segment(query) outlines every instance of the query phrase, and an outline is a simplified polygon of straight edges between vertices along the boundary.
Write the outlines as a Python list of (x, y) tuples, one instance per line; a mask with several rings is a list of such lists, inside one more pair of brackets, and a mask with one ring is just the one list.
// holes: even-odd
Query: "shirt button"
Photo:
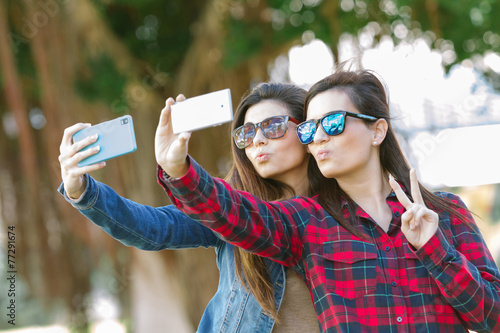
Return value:
[(394, 287), (398, 286), (396, 285), (398, 284), (394, 281), (390, 284)]
[(391, 250), (391, 247), (390, 246), (386, 246), (385, 249), (386, 253), (387, 252)]
[(393, 214), (397, 217), (399, 217), (401, 215), (400, 212), (397, 211)]
[(397, 317), (397, 322), (400, 323), (403, 321), (402, 317)]

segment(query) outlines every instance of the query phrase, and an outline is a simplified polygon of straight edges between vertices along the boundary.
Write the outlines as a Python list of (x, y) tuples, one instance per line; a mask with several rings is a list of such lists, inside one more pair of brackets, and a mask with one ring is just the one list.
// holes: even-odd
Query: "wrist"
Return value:
[(189, 168), (189, 164), (186, 159), (183, 164), (171, 164), (167, 163), (165, 168), (162, 166), (163, 170), (172, 178), (180, 178), (185, 175), (188, 172)]
[(87, 180), (85, 176), (82, 176), (82, 179), (80, 187), (76, 190), (68, 191), (66, 188), (66, 194), (68, 197), (70, 199), (74, 201), (78, 201), (81, 197), (85, 191), (87, 184)]

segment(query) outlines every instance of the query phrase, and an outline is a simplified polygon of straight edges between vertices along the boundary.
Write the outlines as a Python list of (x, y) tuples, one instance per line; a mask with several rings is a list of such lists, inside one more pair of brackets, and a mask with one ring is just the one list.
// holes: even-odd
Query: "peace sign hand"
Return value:
[(419, 249), (434, 235), (437, 230), (439, 222), (439, 217), (437, 213), (427, 208), (421, 194), (415, 170), (411, 168), (410, 173), (410, 181), (411, 191), (414, 202), (412, 202), (403, 191), (400, 186), (391, 175), (389, 181), (390, 184), (401, 204), (406, 208), (406, 212), (402, 216), (402, 231), (408, 241), (415, 249)]

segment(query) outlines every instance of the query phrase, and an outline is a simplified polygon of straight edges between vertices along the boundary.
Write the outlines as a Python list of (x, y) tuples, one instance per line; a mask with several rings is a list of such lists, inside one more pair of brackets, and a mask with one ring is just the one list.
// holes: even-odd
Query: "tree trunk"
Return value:
[[(72, 313), (72, 326), (78, 328), (87, 325), (86, 313), (93, 286), (89, 283), (91, 274), (102, 271), (100, 261), (110, 257), (114, 278), (121, 288), (109, 288), (109, 292), (121, 301), (123, 317), (130, 313), (134, 332), (175, 331), (193, 331), (198, 324), (205, 307), (217, 288), (218, 274), (213, 249), (200, 249), (165, 251), (155, 253), (126, 248), (85, 219), (54, 191), (61, 181), (58, 158), (63, 129), (77, 122), (98, 122), (116, 117), (116, 104), (86, 101), (74, 91), (75, 81), (88, 60), (105, 55), (111, 58), (118, 72), (126, 78), (125, 91), (116, 101), (127, 105), (126, 113), (133, 115), (138, 150), (134, 153), (109, 162), (107, 167), (92, 176), (111, 186), (120, 194), (135, 201), (153, 206), (161, 206), (170, 202), (155, 180), (154, 135), (160, 111), (166, 98), (181, 92), (188, 97), (229, 87), (232, 91), (233, 105), (237, 104), (252, 82), (268, 80), (267, 63), (282, 52), (286, 52), (290, 44), (276, 49), (268, 39), (264, 44), (269, 48), (260, 55), (236, 68), (225, 70), (220, 62), (223, 54), (224, 21), (229, 15), (229, 5), (220, 7), (220, 0), (210, 0), (198, 24), (198, 32), (178, 72), (174, 88), (169, 74), (155, 72), (135, 59), (120, 39), (108, 28), (92, 1), (84, 0), (69, 2), (24, 0), (16, 6), (23, 10), (23, 26), (17, 30), (31, 33), (22, 36), (29, 44), (40, 90), (40, 106), (47, 121), (43, 130), (34, 133), (27, 120), (27, 107), (22, 105), (22, 86), (13, 76), (17, 75), (6, 36), (9, 27), (0, 25), (0, 43), (4, 81), (9, 83), (8, 102), (22, 107), (8, 106), (13, 110), (22, 110), (15, 116), (24, 119), (23, 141), (19, 140), (23, 158), (36, 159), (24, 161), (21, 171), (4, 161), (0, 167), (10, 167), (8, 174), (15, 181), (20, 178), (35, 189), (16, 193), (17, 220), (23, 221), (20, 239), (25, 243), (24, 256), (26, 279), (31, 282), (31, 294), (44, 300), (65, 299)], [(189, 151), (213, 175), (224, 176), (231, 165), (229, 125), (194, 133)], [(0, 173), (0, 204), (9, 203), (9, 179)], [(23, 209), (38, 205), (44, 206), (44, 213), (24, 222)], [(248, 8), (248, 12), (257, 18), (267, 2), (260, 0), (260, 6)], [(159, 78), (161, 89), (153, 89), (145, 83), (151, 76)], [(2, 157), (14, 151), (2, 144)], [(32, 147), (23, 147), (30, 142)]]
[[(17, 231), (24, 235), (19, 241), (19, 251), (26, 250), (30, 253), (35, 254), (42, 251), (43, 245), (35, 233), (22, 231), (35, 230), (40, 228), (41, 215), (39, 201), (39, 195), (40, 191), (39, 182), (40, 177), (33, 131), (29, 119), (27, 108), (24, 102), (22, 90), (11, 46), (8, 40), (9, 33), (5, 2), (0, 5), (0, 62), (4, 81), (9, 83), (5, 87), (6, 104), (13, 114), (17, 131), (17, 138), (20, 149), (16, 157), (20, 162), (20, 170), (11, 169), (14, 182), (18, 184), (15, 188), (16, 205), (18, 218), (24, 223), (17, 223)], [(26, 261), (20, 261), (18, 265), (21, 272), (26, 272), (28, 267), (25, 266)], [(42, 262), (34, 260), (34, 264), (39, 271), (43, 269)], [(27, 278), (30, 283), (35, 282)]]
[(436, 0), (425, 0), (425, 6), (429, 20), (431, 30), (435, 33), (437, 39), (442, 38), (442, 33), (440, 25), (439, 12), (438, 4)]
[(338, 48), (340, 36), (342, 32), (341, 30), (341, 26), (338, 12), (340, 7), (338, 0), (331, 0), (324, 3), (321, 10), (322, 15), (328, 20), (330, 28), (331, 38), (331, 43), (329, 46), (331, 47), (335, 63), (339, 61), (339, 53)]

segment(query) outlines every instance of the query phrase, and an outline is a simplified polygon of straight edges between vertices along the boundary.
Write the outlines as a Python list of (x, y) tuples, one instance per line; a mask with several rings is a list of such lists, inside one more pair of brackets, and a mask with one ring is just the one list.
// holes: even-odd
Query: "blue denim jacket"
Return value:
[[(85, 216), (111, 236), (125, 245), (144, 250), (155, 251), (166, 249), (176, 249), (202, 247), (214, 247), (216, 252), (216, 260), (220, 273), (218, 289), (206, 308), (199, 324), (197, 332), (253, 332), (264, 333), (271, 332), (274, 325), (274, 320), (263, 312), (263, 310), (251, 293), (245, 290), (236, 275), (234, 264), (234, 247), (218, 238), (211, 230), (192, 220), (181, 212), (171, 205), (157, 208), (146, 205), (142, 205), (120, 196), (110, 187), (87, 176), (87, 187), (81, 198), (77, 201), (71, 200), (65, 194), (63, 184), (57, 189), (69, 202)], [(282, 266), (265, 258), (274, 288), (278, 310), (283, 298), (285, 285), (285, 270)]]

